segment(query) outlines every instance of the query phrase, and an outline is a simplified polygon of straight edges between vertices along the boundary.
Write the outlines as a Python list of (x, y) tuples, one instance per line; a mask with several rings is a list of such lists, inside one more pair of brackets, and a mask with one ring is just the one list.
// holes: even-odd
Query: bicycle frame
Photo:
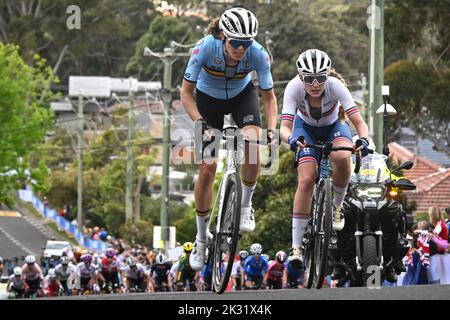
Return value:
[[(228, 129), (233, 129), (233, 135), (238, 128), (235, 126), (231, 126), (224, 129), (225, 132), (223, 137), (226, 141), (226, 146), (232, 138), (233, 148), (227, 148), (226, 159), (226, 168), (220, 182), (218, 190), (218, 194), (216, 195), (214, 203), (211, 211), (214, 215), (216, 211), (217, 213), (217, 217), (215, 217), (220, 222), (220, 216), (222, 213), (223, 205), (223, 201), (225, 197), (225, 193), (227, 188), (226, 180), (227, 182), (229, 176), (237, 172), (238, 172), (237, 159), (237, 136), (228, 136)], [(214, 216), (211, 216), (208, 223), (208, 230), (212, 220)], [(220, 225), (216, 224), (216, 233), (219, 232)], [(216, 210), (218, 204), (218, 211)]]

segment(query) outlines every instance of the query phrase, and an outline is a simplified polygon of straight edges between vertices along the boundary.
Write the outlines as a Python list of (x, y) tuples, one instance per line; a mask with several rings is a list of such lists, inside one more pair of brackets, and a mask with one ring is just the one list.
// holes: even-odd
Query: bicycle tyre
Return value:
[(304, 287), (310, 290), (313, 284), (315, 265), (314, 255), (315, 243), (315, 237), (312, 226), (309, 222), (304, 237), (304, 244), (305, 242), (304, 251), (304, 270), (305, 268), (304, 275)]
[[(231, 273), (235, 255), (238, 244), (241, 205), (242, 189), (241, 181), (238, 173), (234, 172), (227, 177), (226, 186), (222, 211), (218, 220), (218, 228), (219, 232), (215, 235), (214, 241), (213, 266), (213, 288), (216, 293), (221, 294), (226, 290)], [(228, 259), (224, 262), (223, 254), (228, 255)]]
[(331, 183), (329, 179), (325, 179), (320, 182), (318, 196), (318, 204), (316, 225), (317, 229), (315, 244), (315, 266), (314, 287), (319, 290), (322, 286), (326, 275), (328, 259), (328, 250), (332, 225), (332, 204)]

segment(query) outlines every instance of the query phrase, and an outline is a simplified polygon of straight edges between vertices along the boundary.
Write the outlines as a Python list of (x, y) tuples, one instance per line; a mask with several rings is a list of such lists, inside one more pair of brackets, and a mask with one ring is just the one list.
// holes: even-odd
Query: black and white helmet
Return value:
[(164, 264), (166, 261), (166, 257), (163, 253), (159, 253), (156, 257), (156, 263), (159, 264)]
[(250, 249), (250, 253), (253, 255), (257, 254), (261, 254), (262, 252), (262, 247), (259, 243), (255, 243), (251, 245)]
[(331, 61), (328, 55), (324, 52), (317, 49), (310, 49), (298, 55), (299, 57), (296, 62), (297, 67), (299, 74), (303, 75), (316, 74), (328, 74), (330, 70), (331, 66)]
[(258, 22), (254, 14), (250, 11), (246, 9), (240, 7), (236, 7), (225, 11), (222, 15), (220, 19), (219, 26), (224, 33), (226, 37), (239, 39), (252, 38), (256, 37), (258, 30)]

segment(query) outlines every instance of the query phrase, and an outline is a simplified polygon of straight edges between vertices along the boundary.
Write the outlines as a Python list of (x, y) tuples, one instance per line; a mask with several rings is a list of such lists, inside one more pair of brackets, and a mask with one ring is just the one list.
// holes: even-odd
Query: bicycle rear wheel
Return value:
[(331, 183), (329, 179), (325, 179), (320, 182), (317, 202), (316, 203), (318, 206), (316, 212), (317, 213), (315, 224), (316, 229), (315, 238), (315, 264), (314, 287), (320, 289), (322, 286), (326, 275), (328, 259), (328, 250), (332, 225), (332, 204)]
[(218, 219), (218, 231), (214, 239), (213, 268), (213, 285), (214, 291), (220, 294), (226, 290), (232, 269), (238, 243), (242, 189), (240, 177), (236, 171), (228, 176), (225, 186), (226, 188), (224, 196), (222, 210)]

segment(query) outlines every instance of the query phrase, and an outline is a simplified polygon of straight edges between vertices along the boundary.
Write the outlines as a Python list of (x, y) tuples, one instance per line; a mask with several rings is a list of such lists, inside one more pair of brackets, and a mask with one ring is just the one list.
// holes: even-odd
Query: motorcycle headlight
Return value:
[(356, 194), (358, 198), (364, 199), (373, 198), (379, 198), (383, 197), (385, 191), (383, 187), (379, 186), (358, 186), (356, 190)]

